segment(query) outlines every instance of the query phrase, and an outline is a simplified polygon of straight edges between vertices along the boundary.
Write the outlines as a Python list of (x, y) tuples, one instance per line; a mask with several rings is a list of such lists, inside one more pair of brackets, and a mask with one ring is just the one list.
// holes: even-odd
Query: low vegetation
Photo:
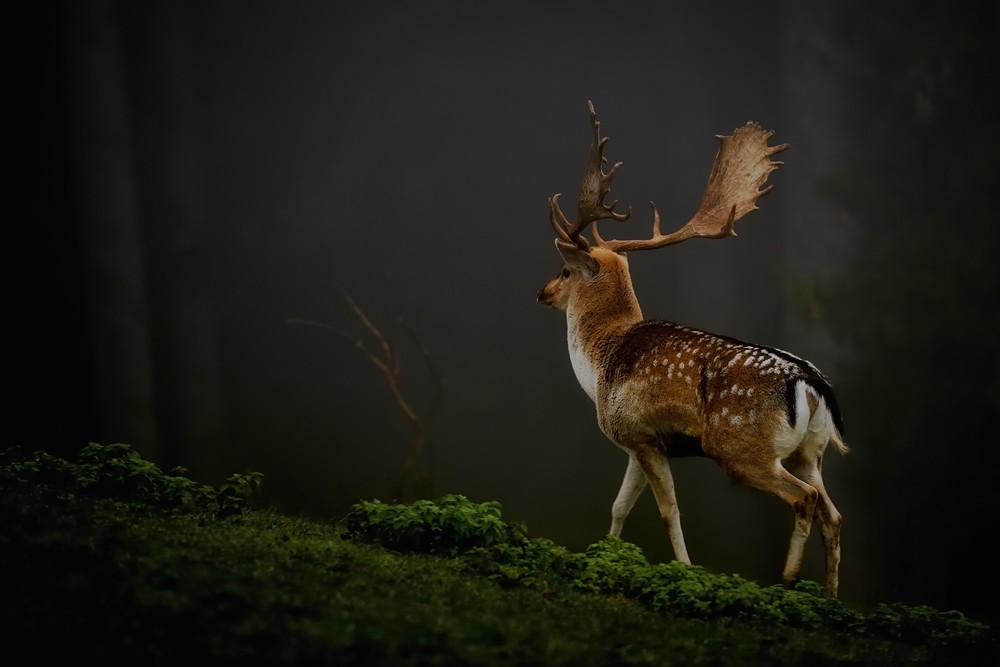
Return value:
[(807, 581), (792, 591), (677, 563), (650, 564), (635, 545), (610, 537), (577, 554), (504, 520), (498, 502), (475, 503), (459, 494), (397, 506), (375, 500), (357, 503), (342, 521), (327, 523), (251, 508), (261, 474), (235, 475), (218, 487), (195, 483), (180, 469), (165, 473), (124, 444), (89, 444), (73, 462), (47, 454), (9, 449), (0, 454), (0, 569), (8, 653), (53, 658), (135, 660), (150, 666), (200, 658), (253, 664), (346, 665), (538, 664), (543, 665), (981, 665), (994, 653), (995, 641), (991, 628), (958, 612), (886, 603), (865, 613), (823, 596), (818, 586)]

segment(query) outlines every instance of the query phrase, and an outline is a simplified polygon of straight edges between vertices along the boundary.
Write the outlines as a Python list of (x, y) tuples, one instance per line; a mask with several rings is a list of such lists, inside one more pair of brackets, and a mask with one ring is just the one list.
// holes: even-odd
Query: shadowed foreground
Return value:
[(610, 537), (576, 554), (504, 521), (497, 502), (473, 503), (460, 494), (403, 506), (361, 501), (336, 525), (249, 508), (263, 477), (256, 473), (234, 475), (218, 488), (192, 482), (180, 468), (167, 474), (140, 458), (129, 445), (88, 445), (74, 461), (10, 449), (0, 455), (0, 566), (7, 651), (39, 659), (60, 657), (141, 660), (143, 664), (172, 664), (192, 657), (253, 664), (462, 664), (951, 665), (984, 663), (996, 647), (991, 629), (957, 612), (885, 603), (865, 613), (824, 597), (812, 581), (790, 591), (673, 562), (651, 566), (634, 545)]

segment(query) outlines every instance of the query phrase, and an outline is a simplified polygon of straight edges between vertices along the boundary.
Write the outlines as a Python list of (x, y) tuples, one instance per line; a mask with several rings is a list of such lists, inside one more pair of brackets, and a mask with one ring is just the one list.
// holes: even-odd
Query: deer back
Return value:
[(614, 441), (624, 445), (656, 439), (669, 448), (672, 442), (690, 446), (689, 438), (697, 439), (703, 449), (694, 452), (722, 459), (722, 448), (740, 447), (742, 443), (767, 441), (773, 445), (769, 455), (785, 458), (806, 441), (815, 441), (815, 447), (830, 440), (838, 442), (843, 423), (830, 383), (814, 365), (783, 350), (753, 344), (660, 320), (641, 321), (600, 344), (590, 343), (585, 347), (602, 351), (594, 363), (599, 369), (595, 397), (600, 427)]

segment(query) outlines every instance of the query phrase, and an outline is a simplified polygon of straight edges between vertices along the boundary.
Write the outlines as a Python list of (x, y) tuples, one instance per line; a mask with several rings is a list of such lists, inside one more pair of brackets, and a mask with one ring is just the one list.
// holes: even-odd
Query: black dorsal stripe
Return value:
[[(657, 330), (664, 327), (672, 330), (676, 336), (684, 338), (710, 337), (735, 346), (768, 353), (795, 367), (799, 373), (794, 377), (790, 378), (786, 386), (786, 400), (790, 425), (794, 425), (796, 416), (795, 399), (795, 383), (799, 380), (804, 380), (824, 399), (840, 435), (844, 436), (844, 421), (832, 385), (827, 377), (813, 364), (793, 354), (777, 348), (747, 342), (733, 337), (711, 333), (691, 328), (665, 320), (644, 320), (633, 327), (626, 336), (633, 342), (654, 334)], [(641, 345), (616, 350), (614, 362), (606, 367), (606, 380), (610, 380), (616, 368), (623, 362), (633, 364), (637, 361), (633, 352), (644, 347)], [(704, 388), (700, 387), (704, 399)], [(702, 376), (701, 384), (706, 380)]]

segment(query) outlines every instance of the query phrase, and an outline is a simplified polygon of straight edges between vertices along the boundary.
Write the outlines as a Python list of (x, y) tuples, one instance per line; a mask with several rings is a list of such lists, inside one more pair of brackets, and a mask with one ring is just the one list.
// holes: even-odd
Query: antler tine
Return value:
[(590, 149), (587, 166), (581, 187), (578, 205), (579, 220), (578, 225), (583, 229), (589, 224), (598, 220), (611, 218), (620, 221), (628, 220), (632, 210), (619, 214), (613, 210), (618, 203), (617, 199), (607, 204), (602, 201), (610, 190), (612, 181), (616, 172), (623, 165), (621, 161), (615, 163), (607, 174), (602, 169), (607, 160), (604, 156), (604, 150), (608, 137), (601, 137), (599, 121), (592, 101), (587, 101), (594, 133), (594, 139)]
[[(607, 241), (602, 238), (599, 233), (597, 222), (595, 221), (593, 225), (592, 230), (595, 242), (598, 247), (609, 247), (613, 248), (615, 244), (623, 243), (620, 241)], [(653, 230), (652, 234), (653, 238), (661, 236), (660, 227), (660, 216), (654, 202), (650, 201), (653, 217)], [(631, 213), (631, 206), (628, 211)]]
[(578, 204), (578, 221), (574, 224), (570, 224), (558, 205), (558, 195), (550, 199), (550, 220), (563, 240), (574, 243), (585, 250), (589, 249), (589, 244), (581, 234), (587, 227), (599, 220), (605, 219), (626, 220), (631, 216), (631, 206), (625, 213), (618, 213), (614, 209), (618, 203), (617, 199), (609, 203), (604, 203), (604, 199), (610, 190), (612, 181), (617, 170), (622, 166), (622, 162), (615, 163), (606, 173), (602, 167), (608, 162), (604, 155), (604, 148), (609, 138), (600, 135), (600, 124), (592, 101), (588, 101), (588, 108), (590, 112), (594, 135), (594, 139), (589, 151), (587, 163), (581, 186)]
[(729, 136), (717, 135), (720, 145), (698, 211), (682, 228), (666, 236), (659, 232), (659, 217), (654, 206), (653, 234), (651, 238), (640, 240), (596, 240), (597, 245), (619, 252), (657, 248), (678, 243), (693, 237), (718, 238), (735, 235), (734, 222), (756, 208), (756, 200), (772, 191), (773, 184), (761, 189), (771, 172), (784, 164), (769, 158), (789, 148), (789, 143), (769, 147), (766, 142), (775, 132), (763, 130), (756, 122), (749, 122)]
[(589, 245), (584, 237), (579, 236), (580, 230), (575, 228), (566, 218), (558, 204), (558, 199), (562, 193), (557, 193), (548, 199), (550, 223), (560, 239), (568, 243), (576, 245), (584, 250), (589, 250)]

